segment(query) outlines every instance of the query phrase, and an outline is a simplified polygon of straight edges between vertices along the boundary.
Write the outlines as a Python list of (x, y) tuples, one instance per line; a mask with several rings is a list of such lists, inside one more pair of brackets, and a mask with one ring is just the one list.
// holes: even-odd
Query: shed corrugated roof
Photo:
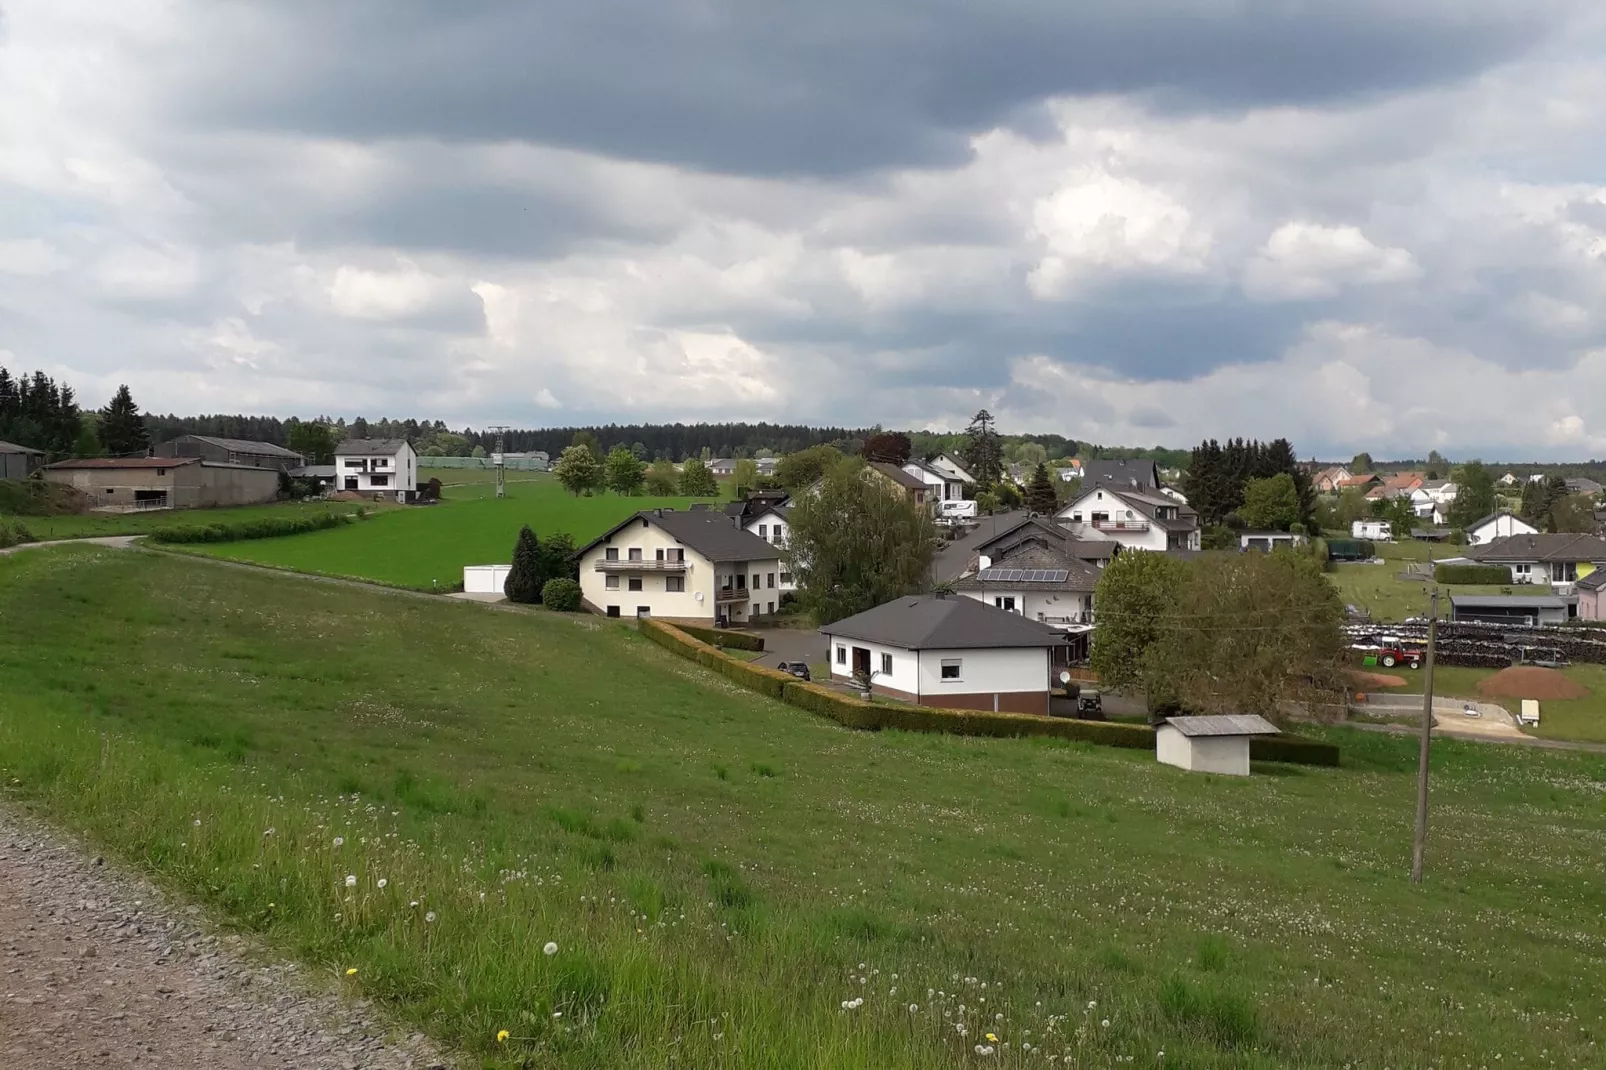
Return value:
[(1228, 736), (1279, 734), (1279, 729), (1258, 715), (1210, 715), (1206, 716), (1187, 716), (1168, 718), (1162, 723), (1175, 728), (1184, 735), (1189, 737)]
[(0, 441), (0, 454), (32, 454), (43, 455), (44, 451), (4, 441)]
[(268, 456), (291, 457), (301, 457), (299, 453), (272, 443), (254, 440), (245, 440), (205, 435), (194, 434), (180, 436), (211, 443), (221, 448), (238, 453), (249, 453)]

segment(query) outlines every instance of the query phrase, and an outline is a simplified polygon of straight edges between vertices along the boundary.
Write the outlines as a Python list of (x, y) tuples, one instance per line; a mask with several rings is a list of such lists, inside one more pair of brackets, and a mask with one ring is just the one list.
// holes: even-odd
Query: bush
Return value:
[(183, 526), (177, 525), (157, 529), (148, 536), (153, 542), (177, 544), (230, 542), (302, 534), (339, 527), (353, 522), (353, 517), (348, 514), (325, 513), (316, 516), (294, 517), (263, 517), (223, 524)]
[(1511, 571), (1506, 567), (1495, 565), (1480, 565), (1438, 564), (1434, 570), (1435, 582), (1442, 584), (1468, 584), (1503, 585), (1512, 583)]
[(567, 578), (559, 577), (548, 581), (542, 588), (542, 601), (547, 608), (559, 612), (574, 612), (580, 608), (582, 599), (581, 587), (578, 582)]
[(18, 522), (0, 519), (0, 548), (6, 548), (34, 541), (33, 537), (29, 531)]
[(685, 625), (676, 625), (680, 630), (702, 641), (723, 649), (736, 649), (753, 652), (761, 652), (765, 650), (765, 641), (762, 637), (736, 632)]

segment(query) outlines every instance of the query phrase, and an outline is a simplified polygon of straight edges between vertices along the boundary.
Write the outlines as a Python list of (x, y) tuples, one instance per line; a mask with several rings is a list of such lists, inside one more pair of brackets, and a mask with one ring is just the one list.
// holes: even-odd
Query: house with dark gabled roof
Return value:
[(1094, 624), (1094, 595), (1101, 575), (1100, 566), (1073, 555), (1068, 546), (1070, 540), (1056, 540), (1051, 537), (1028, 537), (1013, 543), (953, 584), (954, 593), (1062, 630), (1067, 633), (1072, 657), (1079, 659), (1087, 655), (1087, 634)]
[(1099, 484), (1088, 487), (1056, 514), (1056, 521), (1070, 530), (1077, 538), (1114, 541), (1126, 548), (1159, 551), (1196, 551), (1201, 548), (1202, 538), (1197, 512), (1187, 505), (1154, 491), (1141, 491)]
[(1467, 557), (1482, 564), (1501, 565), (1511, 568), (1513, 583), (1564, 584), (1575, 582), (1606, 566), (1606, 540), (1591, 534), (1556, 533), (1536, 533), (1506, 536), (1468, 551)]
[(587, 608), (607, 616), (651, 616), (689, 623), (719, 626), (747, 624), (774, 614), (779, 606), (784, 563), (777, 545), (743, 528), (743, 519), (710, 509), (675, 510), (666, 508), (641, 511), (624, 520), (579, 550), (580, 583)]
[(873, 692), (936, 707), (1048, 714), (1054, 671), (1068, 658), (1067, 639), (1062, 631), (968, 597), (927, 595), (899, 598), (819, 629), (825, 637), (833, 681), (867, 683)]
[(392, 495), (401, 500), (417, 489), (417, 454), (406, 439), (347, 439), (336, 447), (336, 490)]
[(1084, 461), (1083, 490), (1098, 486), (1157, 492), (1162, 485), (1157, 465), (1153, 460), (1097, 459)]
[(1477, 520), (1466, 528), (1466, 534), (1469, 545), (1475, 546), (1486, 545), (1500, 538), (1521, 534), (1538, 534), (1538, 529), (1509, 510), (1499, 510)]

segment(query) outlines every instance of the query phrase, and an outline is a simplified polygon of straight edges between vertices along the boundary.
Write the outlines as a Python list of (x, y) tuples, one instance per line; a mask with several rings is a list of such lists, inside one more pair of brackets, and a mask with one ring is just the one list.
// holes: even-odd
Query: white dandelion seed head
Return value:
[(275, 833), (275, 829), (272, 826), (264, 830), (263, 835), (265, 837), (271, 836)]
[(388, 879), (384, 878), (380, 878), (376, 883), (377, 888), (382, 889), (386, 888), (388, 885)]
[(1002, 1022), (1004, 1019), (1004, 1015), (1001, 1013), (997, 1013), (995, 1016), (995, 1022)]
[(434, 911), (430, 911), (425, 913), (424, 920), (427, 923), (433, 923), (436, 919), (436, 915)]
[(1110, 1020), (1106, 1018), (1101, 1021), (1101, 1028), (1108, 1028), (1110, 1024)]
[(345, 879), (345, 886), (349, 888), (355, 887), (357, 883), (357, 878), (353, 875), (347, 875)]
[(1089, 1000), (1087, 1006), (1090, 1009), (1096, 1008), (1097, 1004), (1097, 1000)]
[(553, 1019), (560, 1019), (563, 1014), (562, 1010), (553, 1012)]
[(918, 1004), (912, 1003), (909, 1006), (909, 1012), (913, 1014), (914, 1013), (918, 1013), (919, 1009)]
[(419, 906), (419, 902), (416, 900), (411, 900), (409, 903), (409, 909), (415, 909)]
[(195, 827), (198, 827), (202, 824), (201, 819), (197, 818), (192, 822)]
[(556, 942), (548, 941), (543, 948), (543, 953), (547, 956), (551, 956), (556, 954), (558, 950), (558, 946)]
[(344, 845), (344, 838), (340, 836), (336, 836), (333, 840), (333, 846), (338, 848)]

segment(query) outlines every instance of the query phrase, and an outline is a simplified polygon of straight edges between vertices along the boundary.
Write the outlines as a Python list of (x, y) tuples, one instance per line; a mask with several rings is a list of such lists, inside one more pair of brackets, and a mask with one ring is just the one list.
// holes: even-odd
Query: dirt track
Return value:
[(363, 1000), (344, 1001), (330, 982), (318, 984), (291, 965), (255, 961), (243, 940), (208, 934), (197, 912), (168, 904), (153, 888), (89, 857), (8, 804), (0, 803), (0, 1066), (8, 1070), (74, 1070), (85, 1067), (148, 1067), (205, 1070), (269, 1070), (273, 1068), (417, 1068), (446, 1065), (420, 1035), (391, 1038)]

